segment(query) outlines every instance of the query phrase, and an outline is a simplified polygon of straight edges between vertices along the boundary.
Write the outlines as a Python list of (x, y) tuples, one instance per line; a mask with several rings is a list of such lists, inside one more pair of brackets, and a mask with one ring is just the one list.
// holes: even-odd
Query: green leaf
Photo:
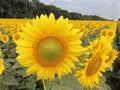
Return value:
[(95, 88), (92, 89), (94, 90), (111, 90), (111, 88), (105, 83), (106, 81), (106, 77), (104, 76), (100, 78), (100, 80), (99, 85)]
[(33, 78), (31, 81), (26, 83), (26, 86), (27, 88), (35, 90), (36, 86), (36, 82)]
[(66, 75), (64, 76), (63, 76), (61, 80), (58, 80), (58, 79), (53, 82), (51, 82), (51, 87), (52, 85), (51, 90), (56, 90), (57, 87), (57, 90), (83, 90), (83, 88), (80, 84), (76, 79), (76, 78), (72, 76), (74, 75)]
[(5, 61), (4, 63), (6, 70), (8, 67), (9, 69), (11, 65), (12, 64), (8, 62), (10, 61)]
[(11, 76), (7, 76), (2, 79), (2, 84), (5, 85), (19, 85), (19, 84), (15, 78)]
[(60, 90), (73, 90), (73, 89), (68, 87), (64, 87), (58, 86), (59, 87), (55, 87), (51, 90), (57, 90), (55, 89)]
[(20, 76), (25, 77), (26, 75), (25, 70), (23, 69), (19, 70), (16, 70), (16, 74)]
[(17, 62), (10, 68), (16, 68), (14, 69), (18, 68), (21, 68), (21, 65)]
[(11, 68), (11, 67), (15, 62), (16, 64), (16, 59), (12, 58), (14, 59), (5, 59), (4, 64), (5, 64), (5, 68), (9, 68), (7, 69)]
[(11, 53), (7, 55), (9, 57), (7, 58), (12, 58), (16, 57), (16, 54), (15, 53)]

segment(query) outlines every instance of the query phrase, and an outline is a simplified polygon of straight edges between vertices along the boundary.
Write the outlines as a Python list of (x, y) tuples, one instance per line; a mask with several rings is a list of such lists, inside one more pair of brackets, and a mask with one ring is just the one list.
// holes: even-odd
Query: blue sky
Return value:
[(51, 4), (63, 9), (70, 11), (70, 12), (74, 11), (75, 12), (82, 13), (84, 15), (97, 15), (105, 18), (117, 20), (119, 17), (120, 19), (120, 0), (39, 0), (42, 2), (48, 5), (52, 5)]

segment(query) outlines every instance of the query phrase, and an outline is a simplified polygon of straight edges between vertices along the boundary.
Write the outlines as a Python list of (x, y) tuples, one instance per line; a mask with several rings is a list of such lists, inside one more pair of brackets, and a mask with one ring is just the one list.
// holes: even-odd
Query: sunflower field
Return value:
[(52, 12), (49, 16), (43, 15), (39, 17), (37, 16), (33, 19), (0, 19), (0, 77), (0, 90), (118, 90), (120, 87), (120, 59), (119, 55), (120, 45), (120, 22), (116, 21), (103, 21), (71, 20), (65, 19), (61, 16), (56, 20)]

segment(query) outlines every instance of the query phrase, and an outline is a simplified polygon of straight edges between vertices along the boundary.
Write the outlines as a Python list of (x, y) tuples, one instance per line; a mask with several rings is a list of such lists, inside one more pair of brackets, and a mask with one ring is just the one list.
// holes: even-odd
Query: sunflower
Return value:
[(2, 34), (2, 33), (1, 31), (0, 34), (0, 38)]
[(114, 39), (116, 35), (116, 34), (115, 30), (108, 30), (107, 34), (108, 38)]
[(107, 31), (107, 29), (103, 29), (102, 31), (101, 29), (100, 35), (102, 36), (106, 36), (107, 34), (108, 29)]
[(99, 77), (103, 75), (102, 74), (101, 72), (105, 72), (106, 68), (108, 67), (107, 63), (104, 62), (109, 58), (108, 53), (112, 50), (112, 46), (110, 41), (111, 40), (106, 37), (102, 36), (98, 38), (97, 38), (92, 42), (89, 43), (91, 44), (87, 47), (90, 53), (89, 54), (90, 57), (88, 58), (86, 58), (85, 63), (80, 63), (81, 67), (82, 65), (83, 67), (82, 69), (78, 69), (76, 72), (75, 76), (77, 77), (79, 82), (83, 85), (83, 87), (87, 88), (91, 88), (99, 84)]
[[(108, 57), (105, 62), (106, 62), (106, 66), (107, 64), (110, 69), (113, 63), (116, 59), (118, 57), (118, 53), (120, 53), (115, 49), (113, 49), (112, 43), (113, 41), (112, 36), (115, 37), (115, 35), (112, 35), (113, 31), (108, 30), (107, 35), (105, 36), (101, 36), (92, 42), (90, 42), (90, 47), (89, 45), (90, 50), (92, 50), (94, 52), (99, 49), (103, 50), (101, 49), (103, 49), (107, 51), (107, 53), (106, 53)], [(111, 34), (111, 38), (109, 38), (110, 36)]]
[(114, 30), (105, 29), (101, 31), (100, 35), (103, 36), (104, 36), (112, 40), (114, 39), (116, 35), (115, 30)]
[(5, 68), (4, 67), (3, 61), (4, 60), (0, 59), (0, 76), (2, 74)]
[(3, 43), (7, 43), (9, 40), (9, 39), (8, 35), (4, 34), (2, 34), (1, 39), (1, 40)]
[(19, 32), (16, 32), (12, 34), (12, 39), (15, 43), (20, 37)]
[(104, 36), (101, 36), (97, 38), (92, 42), (88, 42), (90, 43), (89, 48), (93, 51), (95, 51), (99, 49), (103, 49), (108, 51), (109, 52), (112, 48), (112, 44), (111, 44), (113, 40), (110, 39)]
[(0, 58), (2, 54), (1, 48), (0, 51)]
[[(2, 74), (5, 68), (4, 67), (3, 60), (0, 58), (0, 76)], [(2, 53), (1, 48), (0, 51), (0, 56), (1, 58)]]
[(54, 77), (57, 75), (60, 79), (63, 75), (67, 74), (72, 73), (72, 69), (76, 68), (74, 64), (74, 62), (78, 62), (79, 61), (77, 57), (78, 56), (79, 56), (84, 49), (81, 45), (81, 43), (80, 38), (82, 37), (82, 33), (77, 29), (72, 29), (72, 24), (68, 23), (68, 19), (63, 19), (63, 16), (59, 17), (58, 20), (55, 20), (54, 14), (51, 13), (49, 17), (48, 17), (45, 15), (41, 15), (39, 19), (38, 15), (35, 20), (34, 18), (31, 23), (24, 24), (26, 25), (22, 27), (22, 31), (20, 34), (20, 39), (17, 40), (17, 46), (16, 48), (18, 55), (17, 59), (20, 64), (25, 67), (28, 67), (26, 71), (27, 75), (35, 73), (37, 73), (37, 80), (43, 79), (46, 80), (54, 80)]
[(105, 63), (107, 64), (110, 69), (112, 65), (118, 56), (119, 52), (115, 49), (112, 49), (108, 54), (109, 58), (107, 59), (106, 59)]
[(104, 50), (100, 50), (100, 49), (95, 52), (93, 52), (93, 54), (91, 58), (87, 59), (86, 58), (86, 62), (81, 64), (80, 62), (81, 67), (82, 66), (84, 67), (82, 69), (78, 69), (75, 74), (75, 77), (77, 77), (79, 82), (81, 83), (83, 87), (89, 89), (87, 88), (92, 88), (99, 84), (99, 77), (103, 76), (102, 75), (101, 71), (102, 72), (105, 72), (106, 65), (105, 61), (108, 57), (107, 58), (106, 51)]

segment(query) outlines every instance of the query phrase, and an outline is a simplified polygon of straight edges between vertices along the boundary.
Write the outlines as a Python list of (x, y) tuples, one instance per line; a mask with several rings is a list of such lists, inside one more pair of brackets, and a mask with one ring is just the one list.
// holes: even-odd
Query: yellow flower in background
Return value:
[(4, 67), (3, 61), (4, 60), (0, 59), (0, 76), (2, 74), (5, 68)]
[(107, 65), (107, 67), (111, 68), (112, 65), (118, 56), (119, 52), (115, 49), (112, 49), (108, 54), (109, 59), (108, 57), (105, 61), (105, 62)]
[(7, 43), (9, 40), (9, 39), (8, 35), (4, 34), (1, 35), (1, 40), (3, 43)]
[[(0, 76), (2, 74), (5, 68), (4, 67), (3, 60), (0, 58)], [(1, 48), (0, 51), (0, 56), (1, 58), (2, 53)]]
[(114, 30), (104, 29), (103, 31), (102, 29), (100, 35), (103, 36), (104, 36), (112, 40), (114, 39), (116, 35), (116, 31)]
[(72, 73), (72, 69), (76, 68), (74, 64), (74, 62), (78, 62), (79, 61), (77, 57), (78, 56), (80, 55), (83, 50), (83, 46), (82, 48), (80, 44), (81, 44), (80, 38), (82, 37), (82, 33), (77, 29), (72, 29), (72, 24), (68, 23), (68, 19), (63, 19), (62, 15), (58, 20), (55, 20), (55, 18), (52, 12), (48, 18), (46, 15), (41, 15), (40, 18), (38, 16), (37, 18), (32, 20), (32, 23), (28, 23), (24, 26), (22, 27), (22, 31), (20, 34), (20, 38), (17, 42), (16, 41), (17, 45), (16, 49), (18, 54), (19, 54), (17, 58), (18, 62), (23, 66), (28, 68), (26, 72), (29, 76), (29, 74), (37, 73), (37, 80), (41, 79), (50, 80), (54, 80), (54, 78), (57, 74), (60, 79), (63, 75), (67, 74)]
[(2, 52), (1, 48), (0, 51), (0, 57), (2, 53)]
[(0, 32), (0, 38), (2, 36), (2, 32)]
[(15, 29), (5, 28), (4, 27), (4, 31), (8, 34), (12, 34), (13, 32), (14, 31), (11, 31)]
[(113, 49), (112, 48), (112, 44), (111, 44), (113, 40), (110, 39), (104, 36), (101, 36), (97, 38), (92, 42), (88, 42), (90, 43), (89, 47), (93, 52), (99, 49), (103, 49), (109, 52), (109, 50)]
[(89, 34), (94, 34), (95, 32), (94, 28), (93, 30), (92, 28), (89, 32), (91, 33)]
[(116, 35), (116, 31), (114, 30), (108, 30), (107, 35), (108, 37), (113, 39)]
[(107, 65), (106, 65), (105, 61), (107, 57), (106, 55), (106, 51), (102, 50), (98, 49), (100, 50), (98, 50), (95, 52), (93, 52), (93, 56), (91, 58), (87, 59), (85, 63), (82, 63), (82, 66), (84, 66), (84, 68), (77, 70), (75, 75), (78, 79), (78, 80), (82, 85), (83, 87), (89, 89), (87, 88), (92, 88), (99, 84), (99, 77), (103, 75), (102, 74), (101, 72), (105, 72), (105, 69)]
[(20, 37), (19, 32), (16, 32), (12, 34), (12, 39), (15, 43), (19, 38), (20, 40)]
[(101, 29), (100, 35), (102, 36), (106, 36), (107, 34), (107, 29), (103, 29), (102, 31)]

